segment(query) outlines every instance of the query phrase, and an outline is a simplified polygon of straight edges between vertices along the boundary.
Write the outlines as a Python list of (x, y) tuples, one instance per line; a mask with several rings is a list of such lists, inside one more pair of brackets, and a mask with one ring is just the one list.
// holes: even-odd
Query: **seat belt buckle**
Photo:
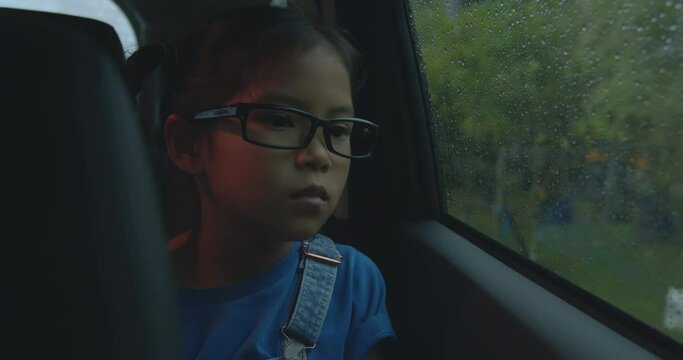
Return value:
[(327, 264), (337, 266), (341, 265), (343, 258), (341, 255), (338, 260), (336, 259), (324, 256), (310, 252), (310, 242), (303, 242), (302, 249), (304, 256), (312, 259), (320, 261)]

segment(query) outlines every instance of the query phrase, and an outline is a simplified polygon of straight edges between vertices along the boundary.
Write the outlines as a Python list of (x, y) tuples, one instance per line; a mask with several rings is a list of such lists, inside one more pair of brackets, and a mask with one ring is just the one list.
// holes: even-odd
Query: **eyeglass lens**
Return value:
[[(246, 123), (246, 133), (248, 139), (266, 145), (284, 147), (296, 147), (305, 145), (312, 126), (312, 120), (302, 114), (285, 110), (275, 109), (252, 109), (248, 115)], [(369, 154), (376, 135), (376, 128), (368, 124), (349, 120), (334, 120), (326, 123), (325, 125), (333, 150), (343, 155), (360, 156)]]

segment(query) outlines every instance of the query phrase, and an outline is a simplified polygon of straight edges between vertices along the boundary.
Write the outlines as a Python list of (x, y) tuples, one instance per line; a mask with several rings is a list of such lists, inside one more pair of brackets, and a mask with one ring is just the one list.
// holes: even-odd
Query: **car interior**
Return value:
[[(270, 4), (263, 0), (113, 0), (130, 21), (143, 52), (127, 57), (112, 26), (82, 17), (0, 7), (2, 94), (7, 116), (8, 192), (11, 235), (6, 274), (10, 281), (6, 334), (10, 335), (5, 355), (20, 358), (87, 359), (179, 359), (180, 351), (174, 286), (165, 241), (185, 228), (187, 198), (170, 196), (177, 185), (166, 157), (161, 128), (168, 111), (167, 75), (171, 60), (163, 45), (182, 27), (207, 16), (245, 6)], [(408, 359), (515, 358), (647, 359), (683, 357), (683, 345), (598, 297), (511, 250), (447, 214), (436, 170), (429, 95), (424, 85), (408, 1), (312, 0), (294, 2), (309, 14), (346, 28), (362, 55), (367, 76), (355, 112), (381, 125), (381, 137), (372, 158), (352, 162), (345, 200), (321, 232), (340, 243), (352, 245), (371, 257), (385, 276), (389, 312), (398, 337), (395, 357)]]

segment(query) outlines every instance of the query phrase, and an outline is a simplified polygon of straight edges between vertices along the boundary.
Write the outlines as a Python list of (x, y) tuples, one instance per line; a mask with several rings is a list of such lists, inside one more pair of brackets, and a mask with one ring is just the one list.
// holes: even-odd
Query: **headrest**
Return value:
[[(23, 37), (44, 33), (46, 30), (58, 28), (62, 31), (69, 31), (66, 29), (78, 29), (90, 37), (107, 51), (116, 64), (120, 66), (124, 64), (125, 59), (121, 43), (115, 31), (110, 25), (96, 20), (73, 16), (40, 12), (34, 11), (0, 8), (2, 18), (11, 21), (20, 21), (24, 23), (30, 23), (34, 25), (26, 29), (26, 33), (19, 34), (19, 33), (12, 31), (15, 36)], [(2, 27), (10, 31), (9, 23)]]

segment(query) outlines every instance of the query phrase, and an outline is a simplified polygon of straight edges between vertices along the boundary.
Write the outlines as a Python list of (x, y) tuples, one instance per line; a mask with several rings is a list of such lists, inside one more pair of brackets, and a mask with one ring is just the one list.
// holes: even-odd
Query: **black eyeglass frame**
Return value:
[[(366, 155), (349, 155), (343, 154), (335, 150), (327, 128), (336, 123), (343, 123), (352, 122), (367, 125), (375, 129), (375, 142), (379, 132), (379, 125), (367, 120), (356, 118), (343, 118), (321, 119), (312, 114), (298, 109), (285, 106), (270, 104), (248, 103), (239, 103), (231, 105), (199, 111), (188, 115), (183, 116), (190, 121), (215, 120), (228, 117), (236, 117), (240, 119), (241, 127), (241, 134), (244, 141), (260, 146), (277, 149), (290, 150), (302, 149), (308, 147), (313, 139), (318, 128), (322, 127), (327, 150), (337, 155), (351, 159), (358, 159), (367, 158), (371, 156), (373, 152), (373, 146)], [(281, 110), (296, 113), (305, 117), (311, 121), (311, 127), (304, 140), (302, 145), (292, 146), (283, 146), (267, 144), (250, 139), (247, 134), (247, 124), (249, 112), (254, 109), (268, 109)]]

